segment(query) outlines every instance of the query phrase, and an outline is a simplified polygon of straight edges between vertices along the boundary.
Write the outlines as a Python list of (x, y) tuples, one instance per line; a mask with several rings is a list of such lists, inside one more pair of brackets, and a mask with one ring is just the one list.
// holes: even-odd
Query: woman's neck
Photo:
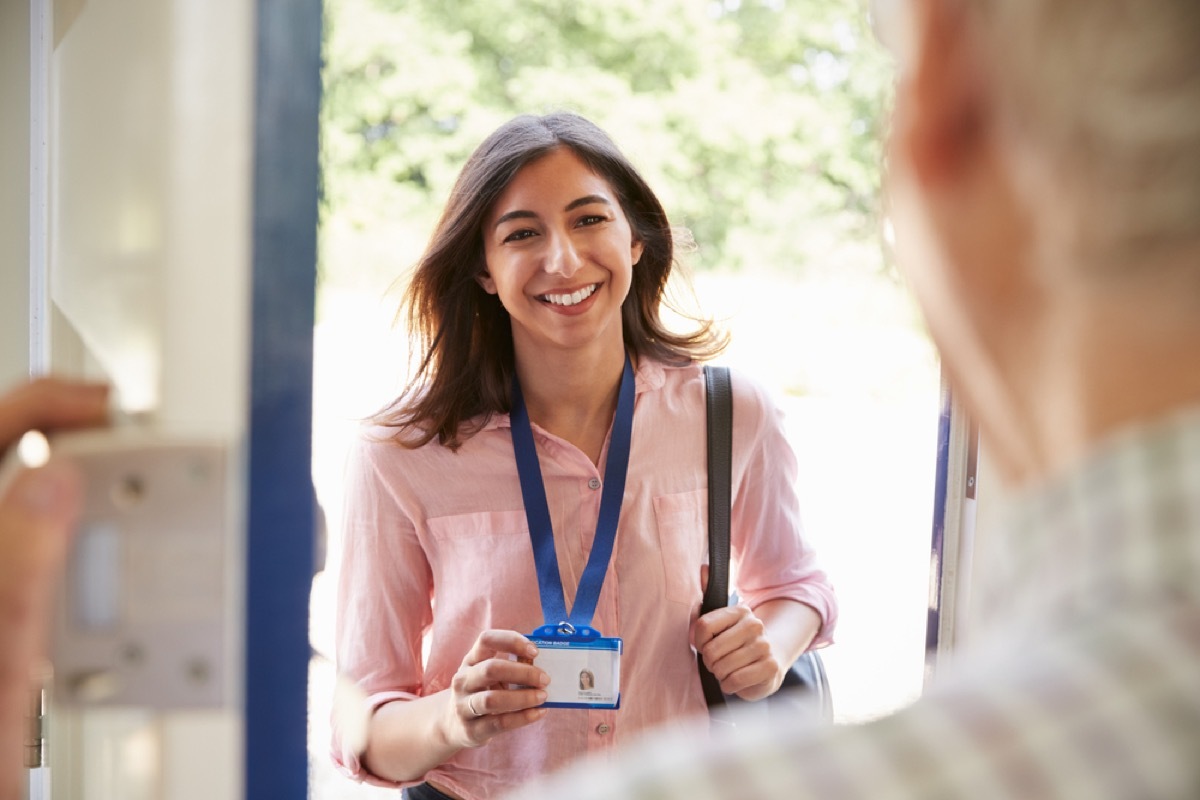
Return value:
[(625, 352), (611, 350), (593, 354), (574, 352), (548, 357), (542, 352), (536, 357), (522, 358), (518, 352), (516, 366), (525, 403), (531, 420), (545, 430), (575, 445), (597, 465), (614, 415), (624, 364)]

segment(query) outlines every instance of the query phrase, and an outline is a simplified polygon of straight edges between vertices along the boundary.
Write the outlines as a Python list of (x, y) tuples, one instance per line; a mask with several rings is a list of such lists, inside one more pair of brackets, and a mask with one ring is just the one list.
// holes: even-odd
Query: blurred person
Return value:
[[(36, 691), (35, 670), (43, 654), (55, 588), (82, 503), (81, 479), (69, 463), (52, 459), (42, 467), (20, 470), (0, 488), (0, 800), (14, 800), (22, 794), (20, 789), (30, 692)], [(108, 390), (105, 386), (70, 382), (46, 378), (21, 385), (0, 396), (0, 462), (28, 430), (50, 431), (103, 424), (108, 413)]]
[(643, 744), (620, 762), (571, 770), (519, 793), (521, 798), (888, 798), (895, 800), (954, 798), (1181, 800), (1200, 797), (1200, 276), (1200, 5), (1194, 0), (914, 0), (895, 7), (899, 72), (886, 178), (899, 257), (954, 386), (980, 425), (983, 444), (1011, 492), (1004, 511), (1005, 563), (980, 563), (975, 584), (982, 597), (966, 643), (924, 697), (900, 712), (872, 723), (817, 732), (801, 727), (763, 729), (705, 748), (670, 737)]
[[(794, 456), (785, 438), (781, 414), (756, 382), (734, 374), (732, 549), (741, 604), (699, 616), (707, 554), (705, 385), (700, 363), (724, 344), (706, 321), (687, 334), (669, 331), (658, 316), (674, 261), (672, 228), (656, 195), (603, 131), (577, 114), (516, 117), (489, 136), (466, 162), (407, 294), (411, 330), (423, 340), (421, 368), (407, 391), (366, 430), (349, 458), (337, 624), (338, 667), (368, 692), (371, 715), (365, 749), (339, 733), (332, 748), (335, 761), (354, 778), (403, 789), (410, 798), (488, 799), (588, 753), (601, 758), (639, 732), (667, 724), (699, 743), (710, 732), (696, 650), (727, 692), (754, 701), (776, 692), (788, 667), (805, 649), (829, 643), (836, 616), (835, 595), (800, 527)], [(558, 599), (607, 637), (622, 637), (619, 708), (599, 708), (591, 696), (612, 693), (614, 671), (596, 672), (586, 708), (544, 708), (550, 676), (530, 661), (538, 652), (527, 634), (559, 621), (548, 585), (559, 577)], [(559, 675), (573, 695), (580, 665)], [(546, 518), (535, 516), (539, 491)]]

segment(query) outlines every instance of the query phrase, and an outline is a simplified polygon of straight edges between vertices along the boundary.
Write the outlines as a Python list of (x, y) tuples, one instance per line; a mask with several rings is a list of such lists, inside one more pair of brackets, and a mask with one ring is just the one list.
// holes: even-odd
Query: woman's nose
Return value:
[(565, 277), (570, 277), (576, 273), (582, 264), (582, 260), (574, 244), (568, 235), (553, 235), (551, 239), (545, 267), (546, 272), (552, 274), (559, 274)]

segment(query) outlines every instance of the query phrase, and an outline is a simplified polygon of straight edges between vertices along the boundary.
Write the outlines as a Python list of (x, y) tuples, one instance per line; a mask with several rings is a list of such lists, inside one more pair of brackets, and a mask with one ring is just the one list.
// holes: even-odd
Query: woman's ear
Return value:
[(476, 280), (487, 293), (495, 295), (498, 293), (493, 279), (489, 272), (485, 270), (476, 276)]
[(639, 239), (635, 237), (633, 240), (631, 251), (631, 262), (634, 266), (638, 264), (644, 251), (644, 243)]

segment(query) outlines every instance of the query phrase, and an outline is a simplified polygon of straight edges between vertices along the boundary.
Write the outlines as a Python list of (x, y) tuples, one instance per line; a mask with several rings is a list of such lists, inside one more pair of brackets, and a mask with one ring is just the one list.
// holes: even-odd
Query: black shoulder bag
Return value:
[[(731, 487), (732, 473), (732, 391), (729, 371), (726, 367), (705, 366), (706, 385), (709, 523), (709, 554), (710, 566), (707, 586), (700, 611), (701, 615), (728, 605), (730, 601), (728, 582), (730, 553)], [(807, 651), (788, 670), (779, 691), (759, 702), (767, 703), (770, 716), (775, 719), (794, 718), (798, 715), (828, 722), (832, 719), (831, 695), (823, 663), (817, 651)], [(727, 703), (747, 702), (733, 695), (724, 696), (716, 678), (708, 670), (697, 653), (700, 678), (710, 713), (720, 717)]]

